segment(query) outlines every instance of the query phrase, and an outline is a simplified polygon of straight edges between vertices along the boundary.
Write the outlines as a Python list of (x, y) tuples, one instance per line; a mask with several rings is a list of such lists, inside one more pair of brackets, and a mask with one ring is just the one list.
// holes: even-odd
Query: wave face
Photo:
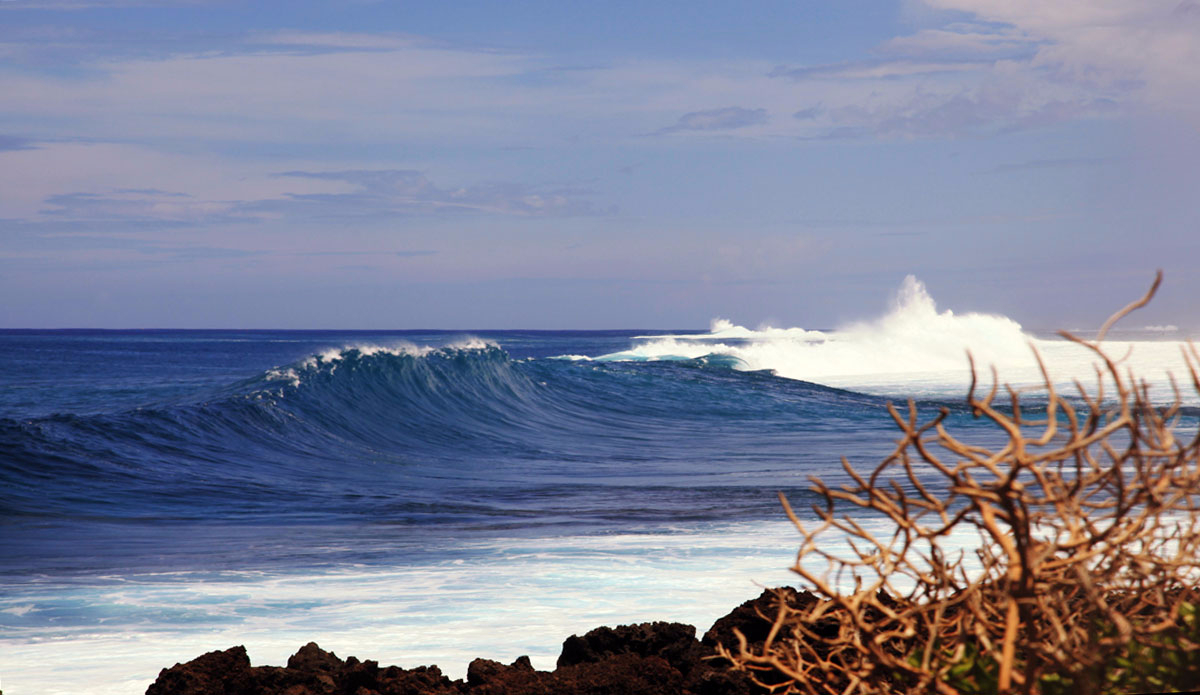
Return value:
[[(322, 351), (240, 381), (212, 383), (129, 408), (121, 396), (111, 410), (100, 407), (102, 396), (69, 412), (0, 419), (0, 512), (8, 522), (42, 523), (81, 522), (84, 536), (104, 524), (140, 524), (139, 529), (177, 524), (374, 524), (439, 530), (637, 525), (768, 516), (778, 512), (769, 489), (800, 486), (840, 432), (882, 428), (881, 399), (761, 374), (746, 374), (703, 360), (677, 363), (599, 364), (513, 356), (493, 342), (474, 340), (442, 345), (360, 343)], [(167, 335), (164, 349), (180, 354), (204, 349), (187, 333)], [(39, 552), (29, 543), (11, 551)]]
[[(1061, 381), (1094, 377), (1096, 356), (1072, 342), (1036, 337), (1007, 317), (941, 310), (912, 276), (904, 282), (889, 313), (832, 331), (742, 327), (717, 319), (708, 333), (504, 332), (472, 338), (440, 333), (334, 334), (295, 332), (9, 332), (0, 334), (16, 359), (0, 392), (0, 510), (4, 519), (37, 522), (296, 524), (372, 523), (436, 530), (627, 525), (740, 520), (774, 515), (776, 488), (803, 490), (810, 473), (837, 477), (840, 456), (871, 463), (887, 452), (893, 437), (883, 406), (887, 399), (915, 397), (954, 409), (965, 427), (978, 427), (960, 413), (969, 376), (966, 351), (1016, 385), (1038, 382), (1035, 349)], [(1141, 374), (1163, 382), (1165, 370), (1184, 372), (1177, 341), (1130, 340), (1108, 344)]]
[[(707, 333), (565, 332), (499, 332), (472, 338), (443, 333), (163, 332), (0, 332), (13, 362), (0, 387), (0, 513), (5, 522), (60, 527), (90, 538), (100, 524), (319, 525), (372, 524), (440, 533), (466, 529), (605, 528), (767, 518), (777, 514), (773, 492), (782, 488), (803, 496), (808, 474), (838, 477), (840, 456), (870, 464), (886, 454), (894, 437), (885, 400), (914, 397), (953, 409), (960, 426), (988, 431), (962, 413), (969, 348), (980, 366), (995, 365), (1003, 380), (1021, 385), (1039, 381), (1034, 350), (1059, 380), (1094, 378), (1096, 356), (1073, 342), (1034, 336), (1007, 317), (939, 310), (920, 282), (908, 277), (885, 315), (828, 331), (770, 327), (752, 330), (718, 319)], [(1163, 382), (1165, 370), (1183, 373), (1179, 342), (1141, 339), (1107, 344), (1141, 374)], [(4, 548), (10, 559), (41, 550), (11, 534)]]

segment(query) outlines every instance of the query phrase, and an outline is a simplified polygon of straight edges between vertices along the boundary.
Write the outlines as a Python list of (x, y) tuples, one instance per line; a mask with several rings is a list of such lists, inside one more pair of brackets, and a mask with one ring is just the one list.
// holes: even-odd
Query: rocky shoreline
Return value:
[(286, 667), (264, 666), (252, 667), (244, 646), (205, 654), (191, 661), (162, 670), (145, 695), (751, 695), (762, 692), (743, 672), (731, 670), (728, 662), (715, 656), (718, 643), (736, 649), (735, 627), (753, 644), (766, 638), (781, 598), (790, 602), (816, 599), (789, 588), (764, 591), (758, 598), (743, 603), (718, 621), (698, 640), (695, 627), (679, 623), (655, 622), (595, 629), (582, 636), (568, 636), (554, 671), (536, 671), (525, 656), (508, 665), (479, 657), (468, 665), (466, 680), (449, 680), (436, 665), (404, 669), (350, 656), (344, 660), (310, 642), (289, 659)]

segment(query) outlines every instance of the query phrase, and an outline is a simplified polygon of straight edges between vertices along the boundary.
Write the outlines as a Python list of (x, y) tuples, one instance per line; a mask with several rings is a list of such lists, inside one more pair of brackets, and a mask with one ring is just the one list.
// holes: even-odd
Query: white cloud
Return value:
[(116, 221), (181, 223), (252, 222), (288, 218), (365, 218), (461, 211), (509, 216), (540, 217), (585, 216), (603, 213), (591, 204), (589, 192), (557, 186), (531, 186), (513, 182), (487, 182), (456, 186), (437, 185), (418, 170), (298, 170), (279, 173), (271, 160), (232, 162), (219, 157), (163, 153), (144, 146), (109, 143), (39, 143), (37, 147), (0, 151), (0, 219), (55, 223)]
[(796, 80), (819, 80), (838, 81), (861, 80), (884, 80), (949, 73), (965, 72), (979, 69), (975, 65), (951, 62), (921, 62), (902, 59), (898, 60), (876, 60), (792, 68), (778, 67), (771, 72), (772, 77), (784, 77)]
[(897, 37), (884, 42), (879, 48), (880, 53), (916, 57), (944, 57), (970, 59), (994, 59), (1004, 57), (1013, 57), (1031, 54), (1040, 42), (1029, 34), (1010, 26), (998, 27), (969, 23), (954, 23), (944, 27), (924, 29), (915, 34)]
[[(777, 66), (758, 61), (637, 60), (573, 70), (560, 69), (543, 56), (497, 52), (443, 44), (404, 34), (283, 31), (244, 36), (225, 46), (161, 55), (130, 53), (85, 61), (84, 70), (65, 74), (0, 68), (0, 93), (6, 94), (7, 131), (32, 139), (80, 137), (96, 140), (340, 144), (555, 145), (580, 136), (613, 143), (645, 133), (719, 132), (730, 137), (950, 137), (1007, 130), (1114, 113), (1114, 106), (1200, 109), (1200, 79), (1196, 79), (1200, 9), (1176, 2), (1099, 2), (1071, 4), (972, 0), (927, 0), (930, 6), (959, 11), (955, 19), (880, 43), (874, 58), (831, 64)], [(962, 22), (963, 11), (976, 19)]]
[(1121, 90), (1153, 109), (1200, 111), (1200, 5), (1192, 0), (1094, 0), (1067, 3), (1026, 0), (925, 0), (931, 7), (970, 13), (984, 21), (1001, 23), (1042, 42), (1031, 61), (1033, 67), (1050, 71), (1059, 79), (1098, 89)]
[(412, 170), (342, 170), (338, 171), (295, 171), (281, 172), (275, 176), (291, 179), (326, 181), (350, 184), (355, 189), (348, 193), (328, 194), (291, 195), (278, 199), (260, 201), (246, 209), (276, 211), (286, 214), (312, 213), (328, 216), (393, 216), (457, 211), (524, 216), (587, 216), (599, 213), (584, 196), (587, 192), (558, 188), (536, 188), (510, 182), (496, 182), (453, 188), (438, 187), (421, 172)]
[(6, 9), (21, 10), (56, 10), (63, 11), (105, 9), (127, 7), (177, 5), (195, 5), (204, 4), (209, 0), (0, 0), (0, 10)]
[(57, 219), (94, 221), (105, 220), (125, 220), (148, 219), (179, 222), (206, 220), (229, 214), (234, 206), (227, 201), (198, 200), (187, 194), (151, 189), (118, 189), (105, 193), (68, 193), (52, 195), (46, 199), (42, 214)]
[(748, 109), (740, 107), (726, 107), (724, 108), (690, 112), (681, 116), (676, 124), (659, 132), (665, 133), (687, 131), (728, 131), (749, 126), (765, 124), (769, 120), (766, 109)]
[[(199, 205), (219, 204), (232, 205), (235, 201), (276, 197), (293, 194), (352, 190), (349, 185), (335, 182), (299, 181), (286, 182), (272, 177), (270, 163), (244, 162), (233, 164), (216, 155), (190, 155), (158, 151), (148, 146), (116, 143), (37, 143), (35, 148), (0, 152), (0, 218), (34, 219), (47, 209), (47, 202), (57, 195), (74, 194), (109, 199), (110, 211), (139, 205), (152, 208), (152, 195), (130, 193), (114, 197), (114, 191), (149, 191), (164, 188), (190, 195), (188, 206), (197, 211)], [(173, 215), (181, 214), (183, 209), (177, 208)]]
[(321, 134), (328, 139), (373, 141), (411, 134), (451, 136), (501, 134), (511, 129), (512, 113), (533, 113), (551, 103), (550, 96), (504, 83), (539, 67), (526, 57), (443, 47), (397, 35), (312, 34), (291, 32), (254, 36), (226, 50), (165, 55), (141, 55), (87, 61), (85, 69), (67, 75), (0, 68), (0, 93), (5, 94), (7, 118), (42, 136), (68, 128), (72, 136), (123, 140), (135, 132), (139, 139), (168, 138), (274, 141), (309, 141)]
[[(221, 50), (150, 56), (135, 54), (89, 62), (85, 73), (69, 76), (0, 70), (0, 93), (6, 94), (8, 118), (28, 133), (53, 136), (65, 133), (95, 139), (177, 140), (270, 143), (350, 143), (556, 144), (583, 134), (592, 139), (618, 141), (645, 133), (719, 132), (734, 137), (826, 137), (843, 133), (892, 137), (957, 135), (964, 131), (900, 127), (930, 112), (974, 104), (974, 117), (942, 122), (969, 123), (971, 131), (1017, 127), (1029, 113), (1050, 113), (1063, 95), (1041, 105), (1024, 103), (1044, 90), (1033, 89), (1015, 106), (995, 97), (1018, 81), (1007, 64), (978, 54), (1023, 43), (1022, 32), (963, 23), (882, 46), (883, 58), (827, 65), (780, 67), (760, 61), (694, 61), (642, 60), (564, 71), (541, 57), (455, 47), (398, 34), (279, 32), (247, 36)], [(955, 36), (979, 50), (966, 62), (946, 53)], [(1084, 106), (1060, 111), (1074, 115), (1088, 112), (1086, 96), (1071, 94), (1068, 101)], [(1024, 80), (1037, 86), (1036, 68), (1024, 62)], [(803, 119), (785, 117), (796, 112), (813, 116)], [(989, 117), (989, 104), (1002, 107)]]
[[(1143, 111), (1183, 113), (1193, 120), (1200, 115), (1200, 4), (1192, 0), (1095, 0), (1072, 3), (995, 0), (924, 0), (930, 8), (955, 11), (954, 20), (891, 39), (877, 47), (878, 59), (853, 63), (778, 68), (771, 74), (829, 91), (822, 99), (822, 118), (795, 119), (828, 128), (826, 136), (934, 137), (1029, 128), (1100, 116), (1129, 115)], [(871, 87), (870, 93), (848, 89), (854, 81)], [(797, 113), (813, 114), (811, 105)], [(973, 18), (962, 22), (962, 12)]]
[(367, 34), (347, 32), (320, 32), (280, 31), (255, 38), (256, 42), (271, 45), (312, 48), (344, 49), (349, 50), (402, 50), (419, 47), (429, 42), (413, 36), (398, 34)]

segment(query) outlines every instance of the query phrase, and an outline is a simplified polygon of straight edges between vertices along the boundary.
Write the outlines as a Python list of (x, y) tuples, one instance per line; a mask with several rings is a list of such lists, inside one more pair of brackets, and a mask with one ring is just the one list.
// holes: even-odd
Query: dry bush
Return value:
[[(1200, 628), (1195, 617), (1200, 549), (1200, 435), (1189, 439), (1175, 435), (1181, 400), (1176, 386), (1174, 405), (1158, 408), (1149, 401), (1148, 388), (1102, 349), (1101, 342), (1114, 321), (1149, 301), (1161, 280), (1161, 272), (1147, 295), (1111, 317), (1093, 342), (1061, 334), (1096, 353), (1099, 365), (1094, 392), (1076, 382), (1078, 400), (1060, 396), (1036, 351), (1046, 397), (1034, 418), (1023, 411), (1021, 393), (1007, 386), (1001, 400), (994, 369), (990, 391), (981, 394), (974, 376), (967, 400), (972, 413), (1000, 427), (1007, 441), (997, 450), (968, 444), (944, 428), (946, 409), (923, 425), (911, 400), (905, 413), (887, 406), (902, 435), (894, 452), (866, 476), (841, 463), (854, 483), (834, 490), (813, 477), (813, 489), (824, 502), (813, 506), (816, 523), (806, 523), (780, 498), (803, 540), (793, 569), (822, 601), (782, 601), (766, 643), (750, 646), (745, 640), (722, 654), (771, 691), (810, 693), (978, 692), (982, 693), (1133, 692), (1200, 685)], [(1200, 394), (1199, 356), (1193, 346), (1185, 355), (1194, 389)], [(953, 546), (966, 537), (977, 549), (970, 564)], [(871, 533), (868, 520), (882, 521), (893, 532)], [(855, 589), (838, 590), (849, 577)]]

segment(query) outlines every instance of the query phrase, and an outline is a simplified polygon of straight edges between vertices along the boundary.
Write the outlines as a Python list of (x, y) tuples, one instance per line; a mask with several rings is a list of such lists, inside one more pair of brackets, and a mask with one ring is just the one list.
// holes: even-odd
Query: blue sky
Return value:
[(1200, 328), (1194, 297), (1200, 295), (1200, 4), (1192, 0), (1098, 0), (1068, 3), (990, 0), (775, 2), (276, 2), (0, 0), (0, 327), (570, 328), (699, 328), (718, 315), (746, 325), (830, 326), (879, 313), (906, 274), (921, 278), (942, 307), (1004, 313), (1031, 327), (1086, 327), (1142, 292), (1157, 267), (1166, 270), (1167, 286), (1140, 320)]

